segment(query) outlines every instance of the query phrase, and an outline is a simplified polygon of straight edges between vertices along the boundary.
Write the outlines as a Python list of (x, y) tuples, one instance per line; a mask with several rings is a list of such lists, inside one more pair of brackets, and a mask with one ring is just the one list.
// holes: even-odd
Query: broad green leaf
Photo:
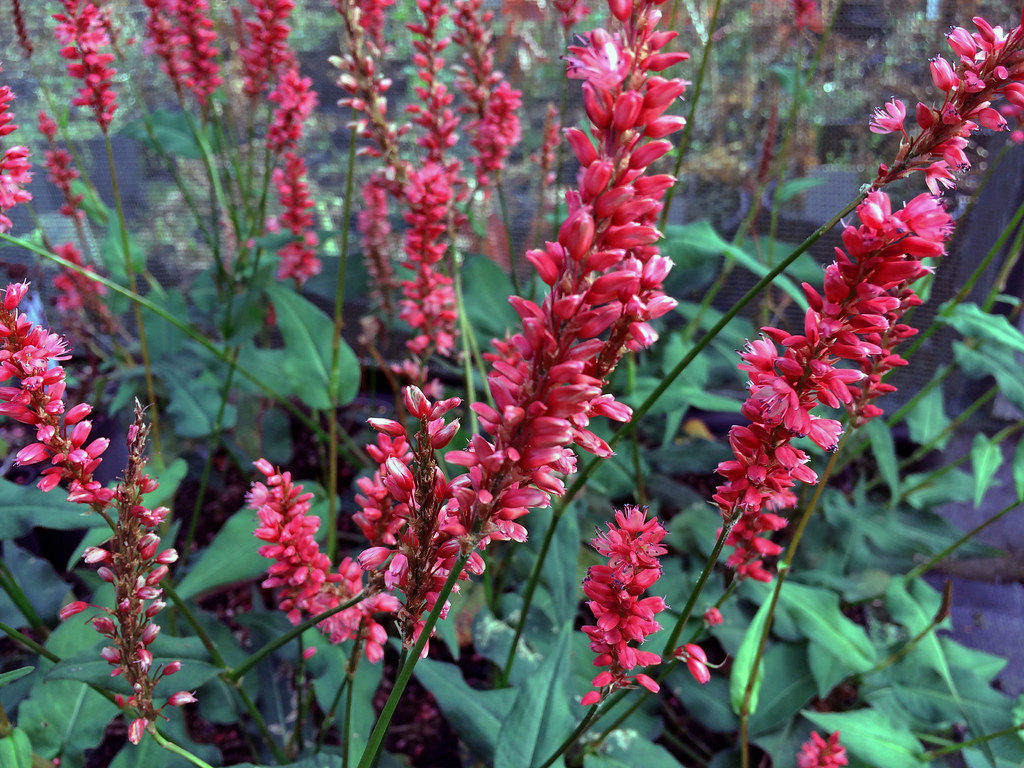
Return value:
[[(220, 404), (222, 384), (209, 370), (198, 371), (193, 375), (173, 364), (162, 363), (155, 366), (168, 389), (170, 401), (166, 412), (171, 416), (174, 430), (180, 437), (197, 438), (206, 437), (213, 433)], [(237, 410), (233, 404), (226, 404), (220, 425), (222, 429), (231, 429), (237, 421)]]
[[(542, 575), (551, 595), (557, 624), (571, 622), (575, 616), (578, 603), (578, 593), (580, 589), (580, 581), (577, 577), (577, 565), (580, 548), (580, 533), (577, 508), (570, 508), (557, 522), (550, 549), (543, 564)], [(533, 514), (539, 514), (543, 510), (536, 510)]]
[(89, 509), (81, 505), (67, 502), (66, 493), (58, 489), (44, 494), (34, 485), (22, 485), (0, 478), (0, 539), (14, 539), (26, 535), (35, 526), (60, 530), (71, 530), (98, 527), (107, 527), (103, 519), (97, 515), (89, 514)]
[(981, 433), (977, 433), (974, 439), (971, 452), (972, 467), (974, 475), (974, 506), (978, 507), (991, 484), (996, 472), (1002, 463), (1003, 459), (999, 444)]
[(565, 689), (569, 670), (568, 657), (572, 625), (567, 623), (536, 674), (532, 676), (519, 688), (511, 710), (504, 716), (495, 745), (494, 768), (533, 768), (542, 764), (558, 746), (575, 724), (569, 709), (569, 698)]
[[(189, 337), (181, 329), (162, 317), (151, 312), (143, 311), (143, 321), (145, 329), (149, 354), (152, 359), (164, 359), (181, 351)], [(166, 290), (155, 283), (146, 297), (179, 320), (186, 323), (190, 322), (189, 308), (180, 290)]]
[(1013, 479), (1018, 501), (1024, 502), (1024, 437), (1018, 443), (1013, 459), (1012, 470)]
[(1008, 321), (1005, 316), (986, 312), (973, 303), (961, 303), (954, 308), (951, 314), (940, 312), (937, 319), (952, 326), (965, 337), (971, 337), (996, 343), (1005, 349), (1017, 352), (1024, 352), (1024, 335)]
[(871, 708), (839, 713), (823, 713), (805, 710), (802, 714), (818, 728), (830, 733), (838, 730), (841, 734), (842, 742), (852, 755), (872, 766), (888, 768), (920, 768), (923, 764), (919, 757), (924, 751), (920, 743), (906, 726)]
[[(760, 641), (769, 613), (771, 601), (766, 599), (760, 607), (747, 629), (743, 642), (734, 660), (730, 676), (730, 700), (732, 711), (738, 715), (741, 714), (746, 691), (751, 679)], [(764, 677), (764, 666), (763, 661), (758, 666), (749, 701), (748, 714), (757, 712), (759, 690)]]
[[(334, 645), (315, 628), (303, 634), (303, 640), (308, 647), (315, 647), (318, 651), (307, 663), (317, 701), (325, 714), (335, 707), (334, 721), (340, 732), (344, 732), (348, 698), (347, 691), (336, 701), (338, 691), (345, 681), (348, 656), (352, 651), (352, 642), (347, 642), (340, 646)], [(373, 706), (373, 700), (383, 675), (383, 664), (369, 664), (365, 658), (360, 660), (353, 683), (351, 718), (349, 722), (349, 765), (354, 766), (365, 749), (366, 743), (376, 721), (376, 712)]]
[(879, 472), (891, 490), (891, 497), (894, 502), (899, 498), (900, 479), (894, 444), (891, 432), (882, 419), (873, 419), (866, 425), (865, 429), (869, 437)]
[[(142, 119), (130, 122), (120, 131), (123, 135), (137, 140), (154, 150), (185, 159), (197, 160), (202, 158), (203, 154), (193, 129), (209, 133), (210, 127), (189, 120), (183, 112), (156, 109), (149, 118), (149, 125)], [(208, 134), (205, 139), (208, 146), (212, 143)]]
[(478, 342), (482, 347), (490, 337), (503, 338), (507, 329), (518, 327), (518, 316), (509, 303), (509, 297), (513, 292), (513, 285), (506, 271), (486, 257), (475, 256), (466, 259), (460, 268), (463, 298), (466, 316), (478, 336)]
[(841, 682), (849, 676), (849, 669), (844, 660), (838, 657), (822, 644), (812, 643), (808, 647), (808, 662), (816, 687), (818, 696), (823, 699)]
[(778, 729), (810, 702), (817, 692), (817, 687), (808, 664), (807, 656), (808, 646), (804, 643), (778, 643), (766, 653), (762, 664), (764, 675), (761, 685), (757, 712), (749, 718), (749, 732), (752, 737), (770, 733)]
[[(3, 561), (39, 616), (47, 623), (55, 623), (59, 621), (58, 615), (69, 593), (69, 586), (57, 573), (51, 563), (42, 557), (38, 557), (11, 541), (0, 542)], [(0, 592), (0, 606), (6, 607), (9, 598), (6, 592)]]
[(832, 591), (811, 587), (789, 580), (781, 591), (780, 602), (789, 612), (800, 629), (812, 643), (819, 644), (845, 662), (850, 672), (859, 673), (871, 669), (877, 661), (877, 652), (863, 628), (846, 617), (840, 610), (838, 596)]
[[(129, 694), (130, 689), (122, 676), (112, 677), (110, 664), (93, 653), (72, 659), (64, 659), (55, 665), (46, 675), (47, 680), (73, 680), (90, 684), (109, 690)], [(161, 681), (157, 687), (155, 699), (183, 690), (195, 690), (217, 675), (221, 670), (212, 664), (192, 659), (183, 661), (180, 671), (173, 676)], [(181, 658), (176, 657), (154, 658), (153, 667), (157, 669)]]
[(822, 177), (803, 177), (801, 178), (790, 179), (783, 182), (776, 196), (779, 202), (784, 202), (825, 183), (826, 179)]
[(253, 535), (259, 524), (254, 510), (243, 509), (233, 515), (226, 521), (209, 546), (203, 550), (177, 587), (177, 591), (182, 598), (188, 599), (225, 584), (252, 580), (264, 574), (273, 561), (259, 555), (258, 550), (263, 543)]
[(954, 342), (953, 347), (956, 361), (961, 370), (971, 377), (976, 378), (986, 375), (994, 376), (999, 387), (1000, 393), (1018, 408), (1024, 410), (1024, 380), (1020, 375), (1020, 368), (1009, 355), (1000, 355), (978, 350), (960, 342)]
[[(931, 477), (927, 474), (917, 473), (904, 477), (904, 486), (908, 489), (915, 489), (906, 493), (904, 500), (911, 506), (919, 510), (929, 510), (940, 504), (953, 501), (968, 501), (972, 495), (973, 480), (970, 475), (962, 470), (956, 468), (937, 477)], [(917, 487), (922, 481), (926, 484)]]
[(654, 743), (647, 737), (632, 729), (619, 729), (610, 733), (602, 742), (596, 754), (588, 754), (584, 756), (583, 768), (668, 768), (682, 768), (677, 759), (666, 749)]
[(6, 685), (24, 677), (31, 673), (36, 668), (33, 666), (25, 666), (8, 672), (0, 673), (0, 687)]
[(697, 721), (710, 730), (720, 733), (730, 733), (739, 727), (739, 720), (732, 710), (729, 703), (730, 694), (728, 681), (714, 673), (708, 683), (702, 686), (698, 683), (684, 666), (678, 665), (670, 672), (667, 682), (670, 689)]
[[(332, 357), (333, 320), (318, 307), (288, 287), (281, 285), (267, 286), (267, 297), (272, 301), (288, 355), (281, 359), (285, 375), (289, 377), (293, 389), (304, 403), (312, 408), (325, 409), (331, 407), (330, 376)], [(359, 362), (354, 353), (344, 341), (340, 339), (336, 398), (339, 405), (350, 403), (357, 393), (360, 376)]]
[(472, 752), (487, 765), (493, 764), (495, 750), (495, 743), (504, 720), (514, 703), (517, 692), (511, 689), (479, 690), (471, 688), (464, 680), (460, 669), (456, 666), (426, 658), (417, 663), (414, 673), (417, 678), (433, 695), (450, 725), (456, 730)]
[[(939, 436), (948, 426), (950, 421), (945, 412), (942, 386), (935, 386), (930, 389), (917, 403), (906, 416), (906, 421), (909, 428), (911, 439), (919, 445), (929, 444)], [(948, 441), (948, 435), (937, 444), (937, 448), (943, 448)]]
[[(340, 755), (320, 754), (315, 756), (309, 757), (287, 764), (284, 768), (343, 768), (343, 760)], [(251, 763), (239, 763), (236, 768), (283, 768), (275, 764), (266, 764), (256, 765)]]
[[(166, 751), (155, 741), (147, 735), (138, 746), (127, 742), (110, 764), (108, 768), (194, 768), (195, 763)], [(161, 714), (159, 727), (162, 733), (176, 744), (185, 748), (189, 752), (213, 765), (217, 765), (220, 758), (220, 751), (211, 744), (199, 744), (192, 739), (185, 724), (185, 715), (181, 708), (165, 707)]]

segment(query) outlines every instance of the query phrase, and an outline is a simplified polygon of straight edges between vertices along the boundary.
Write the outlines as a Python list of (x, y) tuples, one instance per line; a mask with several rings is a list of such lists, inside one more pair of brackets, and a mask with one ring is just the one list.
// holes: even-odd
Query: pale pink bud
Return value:
[(104, 566), (99, 568), (97, 572), (101, 579), (109, 583), (113, 583), (115, 576), (113, 572), (110, 568)]
[(273, 465), (263, 457), (254, 462), (254, 466), (264, 475), (269, 478), (276, 474)]
[(930, 60), (930, 69), (933, 82), (936, 87), (945, 92), (949, 92), (959, 84), (959, 80), (949, 62), (942, 57), (938, 56)]
[(130, 742), (136, 745), (140, 743), (143, 737), (147, 723), (146, 719), (140, 718), (136, 718), (131, 723), (128, 730), (128, 737)]
[(197, 701), (196, 697), (191, 692), (179, 691), (168, 698), (168, 704), (172, 706), (182, 706), (186, 704), (193, 703)]
[(180, 661), (176, 660), (165, 664), (162, 670), (162, 676), (167, 676), (172, 675), (180, 671), (182, 664)]
[(175, 549), (171, 548), (163, 551), (156, 556), (155, 562), (159, 564), (166, 565), (172, 564), (178, 560), (178, 554)]
[(149, 670), (152, 664), (153, 658), (152, 653), (146, 648), (139, 648), (136, 653), (137, 661), (140, 667), (144, 672)]
[(100, 547), (90, 546), (83, 551), (83, 559), (86, 564), (94, 564), (103, 562), (107, 562), (111, 559), (111, 555), (107, 550)]
[(16, 464), (23, 466), (33, 464), (48, 459), (50, 455), (45, 446), (39, 443), (33, 443), (21, 449), (16, 456)]
[(154, 623), (148, 623), (142, 633), (140, 639), (143, 644), (148, 645), (152, 643), (160, 632), (160, 626)]
[(402, 437), (406, 435), (405, 428), (398, 422), (390, 419), (376, 418), (371, 418), (367, 420), (369, 425), (377, 431), (392, 437)]
[(716, 607), (710, 607), (704, 614), (704, 621), (707, 626), (717, 626), (723, 622), (723, 618), (720, 610)]
[(82, 601), (75, 601), (62, 608), (59, 614), (61, 620), (65, 620), (83, 611), (90, 606), (89, 604)]
[(65, 416), (65, 423), (69, 425), (74, 425), (90, 414), (92, 410), (92, 406), (87, 403), (82, 403), (75, 406), (68, 411)]
[(105, 660), (112, 664), (120, 664), (121, 655), (119, 650), (111, 646), (106, 646), (100, 650), (100, 656)]
[(317, 647), (311, 646), (307, 646), (303, 651), (303, 659), (307, 660), (315, 656), (318, 651)]
[(98, 616), (92, 619), (92, 624), (94, 629), (101, 634), (105, 635), (112, 636), (115, 631), (115, 626), (113, 621), (107, 616)]
[(29, 285), (25, 282), (19, 283), (9, 284), (6, 289), (4, 299), (4, 308), (9, 311), (16, 308), (27, 293)]

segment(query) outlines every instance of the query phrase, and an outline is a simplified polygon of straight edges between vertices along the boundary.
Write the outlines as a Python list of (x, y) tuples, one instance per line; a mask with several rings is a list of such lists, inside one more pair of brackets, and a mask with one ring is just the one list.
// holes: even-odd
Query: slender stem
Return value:
[(515, 296), (522, 296), (523, 292), (520, 283), (517, 251), (513, 246), (508, 205), (502, 184), (500, 172), (495, 183), (505, 234), (506, 243), (510, 261), (510, 269)]
[(199, 622), (197, 617), (188, 604), (175, 590), (168, 579), (164, 579), (160, 585), (171, 600), (176, 609), (180, 610), (186, 621), (207, 650), (214, 663), (223, 670), (230, 669), (216, 645)]
[(415, 666), (432, 633), (447, 600), (469, 558), (471, 552), (463, 552), (456, 560), (420, 632), (418, 639), (406, 656), (397, 674), (394, 685), (371, 733), (364, 753), (357, 768), (370, 768), (383, 744), (384, 738), (400, 699), (411, 678)]
[(559, 747), (539, 768), (549, 768), (557, 759), (561, 755), (586, 731), (594, 720), (598, 709), (598, 705), (594, 705), (589, 708), (587, 713), (570, 735), (565, 739)]
[(213, 768), (211, 765), (184, 748), (163, 736), (153, 723), (149, 723), (147, 730), (157, 744), (167, 751), (184, 759), (199, 768)]
[[(683, 133), (675, 152), (676, 160), (673, 170), (672, 175), (678, 178), (689, 142), (695, 119), (696, 111), (710, 58), (710, 54), (722, 0), (715, 0), (711, 19), (702, 51), (701, 61), (697, 78), (693, 84), (693, 92), (690, 98), (690, 107)], [(676, 185), (672, 185), (667, 191), (659, 222), (659, 229), (665, 229), (675, 192)], [(676, 9), (674, 4), (672, 15), (674, 19)], [(672, 24), (668, 28), (674, 28)]]
[[(0, 233), (0, 241), (7, 242), (30, 251), (105, 286), (112, 291), (127, 298), (165, 320), (219, 359), (238, 371), (242, 376), (254, 384), (268, 397), (280, 404), (322, 440), (327, 440), (327, 435), (320, 426), (292, 402), (276, 393), (265, 381), (238, 364), (231, 361), (227, 352), (194, 328), (179, 319), (162, 307), (117, 283), (82, 266), (69, 261), (49, 251), (26, 240)], [(361, 466), (369, 465), (369, 460), (362, 451), (355, 450), (347, 457)]]
[[(198, 528), (199, 518), (202, 510), (216, 452), (219, 445), (223, 427), (223, 419), (226, 409), (236, 368), (230, 364), (228, 369), (220, 395), (219, 403), (212, 430), (207, 442), (207, 453), (202, 472), (198, 492), (187, 531), (186, 537), (180, 551), (187, 559)], [(231, 362), (236, 362), (241, 347), (234, 347), (229, 354)]]
[(908, 572), (904, 578), (904, 582), (908, 583), (915, 578), (928, 571), (938, 563), (945, 559), (960, 547), (972, 539), (980, 532), (1001, 519), (1010, 512), (1020, 506), (1023, 502), (1019, 500), (1010, 503), (1001, 510), (973, 528), (943, 550), (937, 553)]
[(949, 754), (1008, 735), (1014, 734), (1024, 729), (1024, 723), (1020, 723), (993, 733), (980, 736), (970, 740), (953, 744), (939, 749), (930, 751), (920, 755), (918, 759), (922, 761), (930, 761), (942, 756)]
[(241, 664), (235, 668), (227, 669), (225, 675), (228, 680), (235, 681), (239, 680), (268, 655), (300, 635), (308, 629), (317, 625), (326, 619), (357, 604), (367, 597), (366, 592), (360, 592), (351, 599), (300, 623), (254, 652)]
[(740, 710), (741, 728), (741, 760), (744, 768), (749, 765), (749, 752), (748, 723), (750, 712), (750, 704), (760, 665), (783, 585), (808, 522), (815, 509), (828, 480), (837, 464), (837, 459), (850, 433), (845, 432), (819, 479), (814, 493), (802, 514), (789, 545), (778, 566), (778, 570), (769, 608), (744, 694)]
[[(163, 468), (163, 463), (159, 423), (159, 412), (147, 341), (140, 303), (133, 303), (134, 309), (149, 404), (151, 409), (148, 414), (151, 424), (151, 432), (153, 444), (152, 456), (158, 468)], [(137, 293), (137, 286), (128, 231), (119, 188), (111, 141), (108, 132), (103, 130), (111, 185), (116, 208), (122, 249), (123, 248), (128, 287), (133, 293)]]
[[(321, 722), (316, 742), (316, 746), (315, 753), (319, 753), (325, 741), (331, 723), (336, 715), (337, 707), (345, 690), (351, 683), (351, 677), (345, 676), (336, 692), (330, 707)], [(348, 752), (347, 745), (343, 740), (343, 762), (347, 765), (347, 756)]]
[(17, 630), (1, 622), (0, 623), (0, 631), (19, 644), (55, 663), (61, 661), (60, 657), (53, 653), (31, 638)]
[(716, 564), (727, 539), (733, 528), (741, 517), (740, 510), (736, 509), (731, 515), (724, 525), (716, 540), (715, 544), (695, 585), (688, 598), (664, 647), (663, 655), (669, 655), (676, 648), (681, 634), (706, 583)]
[(277, 743), (266, 722), (252, 698), (240, 683), (234, 687), (236, 691), (270, 751), (279, 765), (283, 765), (288, 762), (288, 758)]
[(349, 141), (348, 163), (345, 192), (343, 202), (338, 271), (335, 289), (334, 311), (332, 337), (332, 351), (329, 388), (330, 406), (327, 413), (329, 434), (328, 445), (328, 486), (327, 491), (328, 503), (326, 552), (329, 560), (334, 561), (337, 552), (338, 432), (337, 413), (340, 376), (340, 354), (344, 321), (344, 300), (349, 242), (350, 219), (354, 184), (354, 172), (356, 152), (356, 113), (353, 109), (353, 118)]
[(42, 620), (7, 566), (3, 558), (0, 558), (0, 585), (4, 590), (35, 632), (45, 639), (50, 633), (49, 627)]

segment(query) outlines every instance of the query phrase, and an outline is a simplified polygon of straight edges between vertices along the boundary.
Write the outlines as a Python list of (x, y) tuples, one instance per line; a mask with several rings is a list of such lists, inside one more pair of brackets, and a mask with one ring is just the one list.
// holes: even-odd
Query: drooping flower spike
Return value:
[(763, 566), (763, 558), (779, 554), (780, 547), (763, 536), (786, 526), (785, 518), (773, 513), (796, 505), (796, 497), (791, 489), (797, 482), (816, 484), (818, 475), (807, 465), (811, 457), (791, 443), (795, 437), (806, 436), (824, 450), (835, 450), (841, 433), (839, 421), (816, 415), (818, 405), (846, 408), (855, 427), (882, 413), (872, 400), (894, 388), (881, 380), (886, 372), (904, 363), (893, 348), (917, 331), (899, 322), (907, 310), (921, 302), (909, 286), (929, 271), (921, 259), (942, 256), (953, 223), (934, 196), (920, 195), (894, 214), (888, 196), (875, 190), (857, 209), (860, 227), (848, 225), (842, 234), (845, 250), (836, 248), (836, 260), (826, 269), (823, 293), (804, 283), (809, 305), (801, 334), (765, 327), (762, 338), (748, 342), (741, 355), (740, 369), (749, 372), (749, 396), (741, 411), (750, 425), (738, 425), (729, 432), (734, 459), (720, 463), (718, 471), (726, 480), (713, 497), (726, 520), (741, 514), (726, 542), (736, 549), (728, 560), (739, 576), (768, 582), (772, 576)]
[(997, 102), (1004, 99), (1017, 108), (1024, 107), (1024, 28), (1018, 26), (1006, 33), (1001, 27), (993, 27), (981, 17), (974, 17), (976, 32), (972, 33), (961, 27), (952, 28), (946, 39), (955, 56), (953, 63), (940, 56), (930, 60), (930, 71), (933, 83), (944, 95), (943, 103), (936, 108), (919, 102), (915, 110), (915, 121), (919, 130), (913, 137), (905, 125), (907, 109), (902, 101), (894, 99), (875, 111), (869, 127), (875, 133), (901, 133), (902, 137), (898, 154), (891, 165), (881, 164), (872, 186), (874, 190), (914, 172), (924, 172), (928, 188), (934, 194), (955, 185), (955, 173), (968, 170), (971, 166), (966, 153), (970, 135), (981, 127), (1006, 131), (1007, 124)]

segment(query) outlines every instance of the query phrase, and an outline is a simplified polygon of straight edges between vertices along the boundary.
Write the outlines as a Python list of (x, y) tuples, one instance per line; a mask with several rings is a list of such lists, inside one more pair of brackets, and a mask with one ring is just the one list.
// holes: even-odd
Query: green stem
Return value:
[(687, 623), (695, 605), (713, 570), (729, 535), (741, 516), (740, 510), (735, 510), (726, 521), (720, 533), (700, 575), (683, 608), (664, 647), (663, 655), (669, 656), (677, 646), (679, 638)]
[(549, 768), (557, 759), (561, 755), (587, 730), (596, 717), (598, 708), (598, 705), (594, 705), (589, 708), (587, 713), (574, 730), (562, 743), (559, 747), (539, 768)]
[(61, 661), (60, 657), (53, 653), (31, 638), (17, 630), (1, 622), (0, 623), (0, 631), (19, 644), (55, 663)]
[(515, 296), (522, 296), (523, 292), (520, 283), (517, 251), (513, 246), (508, 206), (502, 183), (500, 172), (495, 183), (505, 234), (506, 243), (510, 261), (510, 268), (514, 292)]
[(289, 761), (283, 750), (277, 743), (266, 722), (255, 703), (243, 686), (240, 684), (235, 686), (238, 695), (261, 735), (265, 743), (270, 750), (279, 765), (283, 765)]
[[(216, 452), (219, 445), (223, 427), (223, 420), (236, 368), (230, 364), (221, 390), (219, 403), (212, 430), (207, 442), (207, 454), (201, 475), (199, 488), (189, 524), (185, 540), (180, 550), (184, 557), (188, 558), (198, 527), (199, 517), (202, 510)], [(240, 348), (235, 346), (229, 354), (232, 363), (237, 361)]]
[(327, 413), (329, 434), (328, 447), (328, 504), (326, 552), (330, 562), (334, 561), (337, 551), (337, 538), (338, 452), (337, 395), (340, 383), (340, 354), (344, 321), (344, 300), (349, 241), (349, 225), (354, 184), (354, 174), (357, 138), (355, 109), (353, 112), (353, 125), (350, 131), (347, 175), (342, 214), (342, 226), (338, 270), (335, 293), (332, 339), (332, 350), (329, 387), (330, 405)]
[[(672, 175), (678, 177), (681, 169), (683, 160), (688, 147), (695, 119), (696, 111), (710, 58), (710, 54), (722, 0), (715, 0), (713, 11), (703, 48), (697, 79), (693, 84), (693, 92), (690, 98), (690, 107), (683, 133), (675, 152), (676, 160), (673, 170)], [(676, 185), (671, 185), (666, 194), (659, 222), (659, 229), (664, 230), (667, 222), (675, 192)], [(674, 19), (676, 9), (674, 4), (672, 15)], [(675, 28), (670, 24), (670, 28)]]
[[(140, 305), (135, 303), (134, 310), (143, 365), (148, 399), (150, 407), (148, 415), (150, 420), (153, 445), (152, 455), (157, 467), (162, 469), (163, 463), (159, 422), (159, 412), (146, 335)], [(103, 130), (112, 192), (115, 202), (120, 236), (124, 257), (128, 287), (132, 293), (137, 293), (137, 284), (132, 257), (132, 253), (122, 201), (120, 193), (112, 146), (108, 132)]]
[(990, 734), (983, 735), (967, 741), (954, 744), (924, 753), (917, 758), (922, 761), (930, 761), (942, 756), (956, 752), (998, 738), (1016, 733), (1024, 729), (1024, 722)]
[(757, 679), (758, 669), (761, 662), (783, 585), (808, 522), (837, 463), (838, 457), (850, 433), (845, 432), (819, 479), (813, 495), (803, 512), (785, 553), (778, 565), (778, 570), (769, 608), (745, 689), (740, 711), (741, 729), (741, 745), (740, 749), (743, 768), (749, 768), (749, 744), (748, 723), (750, 712), (750, 702)]
[[(227, 363), (249, 381), (256, 385), (265, 395), (275, 401), (287, 410), (322, 440), (326, 440), (328, 436), (319, 425), (293, 403), (279, 395), (262, 379), (236, 363), (232, 363), (227, 353), (207, 337), (160, 306), (117, 283), (84, 267), (69, 261), (43, 248), (23, 239), (0, 233), (0, 240), (21, 247), (105, 286), (112, 291), (127, 298), (157, 315), (180, 330), (187, 336), (222, 361)], [(365, 466), (369, 464), (369, 459), (360, 451), (356, 450), (347, 457), (358, 465)]]
[(213, 768), (211, 765), (189, 751), (164, 737), (152, 722), (147, 729), (151, 736), (157, 744), (167, 751), (184, 759), (199, 768)]
[(199, 622), (198, 618), (184, 599), (180, 597), (171, 584), (169, 579), (165, 578), (160, 585), (172, 602), (177, 610), (181, 612), (186, 621), (196, 634), (210, 655), (212, 662), (223, 670), (229, 670), (228, 666), (216, 645)]
[(934, 555), (908, 572), (904, 578), (904, 582), (908, 583), (915, 578), (928, 571), (938, 563), (945, 559), (960, 547), (972, 539), (980, 532), (1001, 519), (1022, 504), (1023, 500), (1017, 500), (1009, 504), (1001, 510), (973, 528), (947, 547)]
[(370, 768), (383, 744), (384, 738), (400, 699), (411, 678), (416, 664), (433, 631), (445, 604), (470, 556), (471, 552), (463, 552), (456, 560), (442, 588), (439, 593), (416, 642), (407, 655), (397, 674), (394, 685), (370, 736), (364, 753), (357, 768)]
[(349, 600), (308, 619), (300, 623), (254, 652), (241, 665), (226, 670), (225, 675), (226, 679), (232, 681), (239, 681), (250, 670), (271, 653), (280, 648), (306, 631), (332, 616), (357, 604), (367, 597), (364, 592), (360, 592)]
[(42, 620), (7, 566), (3, 558), (0, 558), (0, 586), (6, 592), (20, 612), (29, 623), (33, 631), (45, 639), (50, 633), (49, 627)]

